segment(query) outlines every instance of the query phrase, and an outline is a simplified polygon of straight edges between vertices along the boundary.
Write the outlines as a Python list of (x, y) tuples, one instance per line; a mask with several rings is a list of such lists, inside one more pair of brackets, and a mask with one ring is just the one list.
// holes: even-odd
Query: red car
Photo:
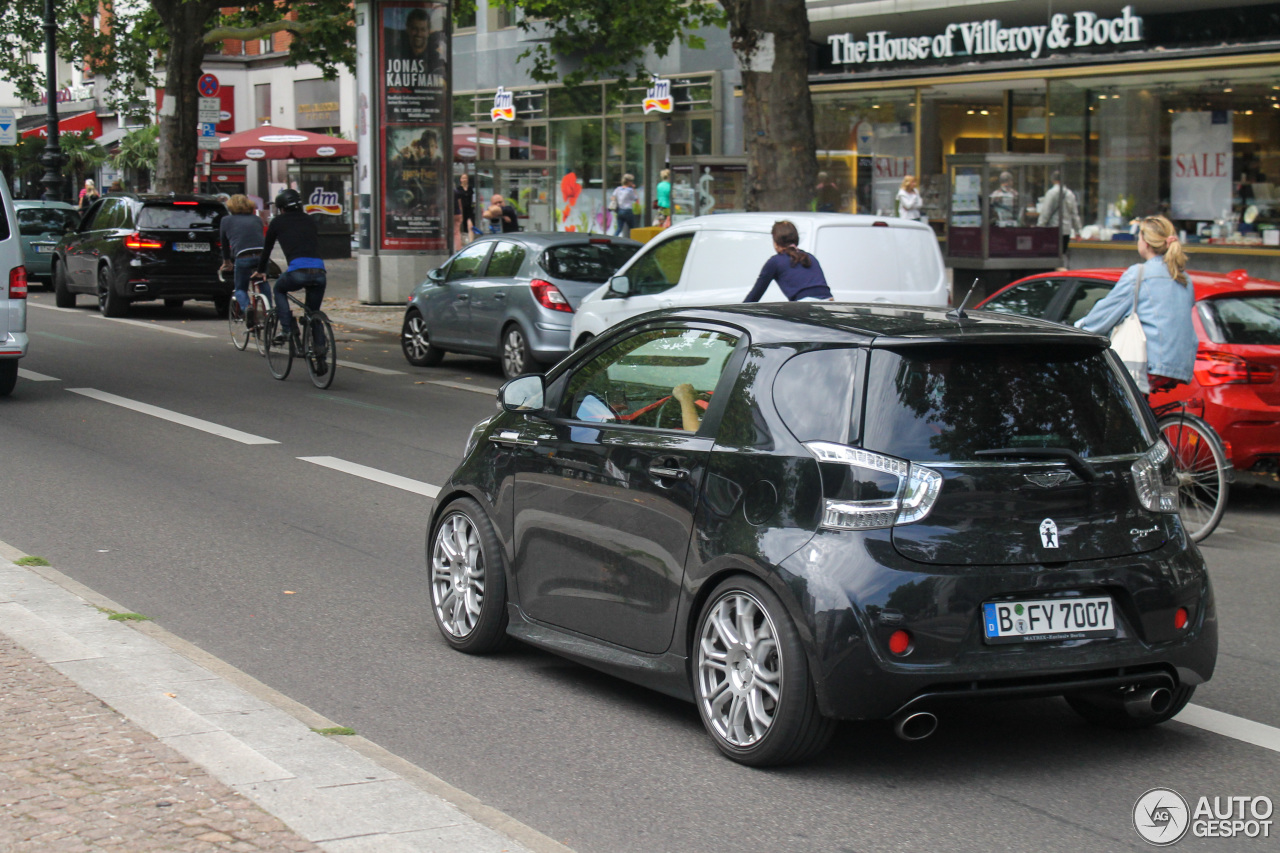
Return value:
[[(1236, 470), (1275, 475), (1280, 472), (1280, 282), (1252, 278), (1243, 270), (1222, 273), (1188, 270), (1195, 289), (1196, 302), (1192, 317), (1200, 345), (1192, 383), (1152, 397), (1153, 405), (1186, 398), (1192, 411), (1206, 419), (1227, 443)], [(1125, 269), (1105, 268), (1058, 271), (1030, 276), (1006, 286), (978, 305), (979, 309), (1032, 316), (1072, 325), (1118, 282)]]

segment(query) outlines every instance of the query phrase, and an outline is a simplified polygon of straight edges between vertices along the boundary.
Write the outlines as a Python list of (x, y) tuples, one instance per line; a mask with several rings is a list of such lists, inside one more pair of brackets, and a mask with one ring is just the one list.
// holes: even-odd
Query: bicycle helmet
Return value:
[(302, 199), (300, 195), (296, 190), (289, 188), (279, 192), (275, 199), (275, 206), (281, 211), (302, 209), (303, 204)]

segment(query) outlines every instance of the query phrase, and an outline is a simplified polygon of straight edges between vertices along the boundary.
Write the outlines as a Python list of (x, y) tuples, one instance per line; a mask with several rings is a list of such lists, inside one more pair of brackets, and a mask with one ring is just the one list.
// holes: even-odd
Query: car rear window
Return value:
[(138, 216), (137, 228), (162, 230), (169, 229), (213, 228), (225, 213), (225, 209), (219, 204), (199, 203), (190, 205), (169, 203), (145, 205)]
[(21, 208), (16, 211), (20, 234), (27, 236), (40, 236), (48, 234), (62, 235), (69, 226), (76, 226), (79, 218), (77, 211), (63, 208)]
[(587, 243), (551, 247), (544, 252), (541, 259), (541, 265), (549, 275), (569, 281), (599, 283), (607, 281), (637, 250), (638, 246), (609, 243)]
[(1197, 306), (1207, 333), (1214, 342), (1245, 345), (1280, 345), (1280, 295), (1233, 297), (1201, 301)]
[(916, 461), (974, 461), (977, 451), (1010, 448), (1067, 448), (1086, 458), (1139, 453), (1149, 446), (1139, 416), (1120, 376), (1102, 352), (1091, 348), (1067, 346), (1006, 346), (966, 345), (871, 351), (864, 410), (863, 447)]

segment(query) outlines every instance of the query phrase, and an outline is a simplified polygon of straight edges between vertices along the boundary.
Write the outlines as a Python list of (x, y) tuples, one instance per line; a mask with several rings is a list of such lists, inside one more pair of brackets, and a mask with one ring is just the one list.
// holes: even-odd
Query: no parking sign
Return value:
[(204, 74), (199, 78), (197, 86), (201, 95), (205, 97), (212, 97), (216, 95), (219, 89), (220, 85), (217, 77), (212, 74)]

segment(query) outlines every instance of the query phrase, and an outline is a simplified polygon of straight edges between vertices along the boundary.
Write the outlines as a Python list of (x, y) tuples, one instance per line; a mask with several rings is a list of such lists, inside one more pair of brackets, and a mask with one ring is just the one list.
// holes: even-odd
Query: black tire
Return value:
[[(710, 594), (700, 615), (691, 650), (694, 697), (704, 725), (720, 752), (738, 763), (757, 767), (795, 763), (808, 759), (824, 748), (835, 731), (835, 721), (821, 715), (805, 652), (796, 629), (780, 600), (768, 587), (751, 576), (739, 575), (723, 580)], [(736, 627), (744, 619), (751, 620), (754, 635), (748, 643), (738, 637)], [(729, 632), (717, 627), (730, 617)]]
[(313, 383), (318, 389), (327, 389), (332, 384), (336, 371), (336, 344), (331, 323), (323, 312), (317, 312), (311, 316), (305, 346), (308, 372)]
[(103, 316), (115, 318), (125, 316), (128, 312), (128, 301), (117, 292), (113, 285), (110, 269), (104, 265), (98, 269), (97, 286), (97, 291), (99, 310)]
[(539, 366), (533, 357), (525, 333), (518, 324), (512, 323), (503, 329), (499, 355), (504, 377), (509, 380), (528, 373), (538, 372)]
[(19, 359), (14, 358), (10, 359), (0, 359), (0, 397), (8, 396), (14, 390), (18, 376), (18, 365)]
[(1202, 542), (1215, 530), (1224, 515), (1228, 497), (1231, 466), (1220, 438), (1208, 424), (1195, 415), (1179, 412), (1159, 418), (1158, 427), (1172, 452), (1178, 488), (1179, 513), (1191, 539), (1196, 542)]
[(279, 328), (279, 318), (272, 314), (265, 325), (263, 333), (266, 347), (266, 358), (269, 370), (272, 376), (280, 381), (287, 378), (291, 370), (294, 354), (292, 335), (282, 344), (273, 343)]
[(426, 555), (433, 617), (442, 636), (454, 649), (471, 654), (484, 654), (498, 650), (506, 642), (507, 612), (506, 579), (503, 552), (496, 533), (480, 505), (470, 498), (460, 498), (447, 507), (428, 536)]
[(186, 300), (181, 298), (165, 298), (163, 302), (164, 307), (168, 309), (178, 309), (182, 307)]
[(266, 327), (270, 318), (275, 314), (274, 310), (260, 293), (252, 297), (251, 305), (253, 313), (252, 333), (255, 339), (258, 355), (265, 357), (267, 353), (267, 346)]
[(416, 310), (410, 310), (406, 314), (402, 327), (401, 340), (402, 351), (406, 359), (411, 365), (421, 367), (439, 366), (446, 352), (431, 344), (425, 320)]
[(1182, 685), (1172, 690), (1172, 697), (1167, 709), (1158, 714), (1147, 717), (1133, 717), (1124, 710), (1121, 691), (1068, 694), (1064, 697), (1070, 707), (1091, 724), (1117, 730), (1136, 730), (1160, 724), (1174, 717), (1188, 704), (1195, 691), (1195, 686)]
[(245, 321), (244, 313), (238, 302), (233, 300), (233, 304), (229, 307), (227, 318), (229, 332), (234, 346), (240, 351), (244, 351), (247, 347), (252, 330)]
[(54, 269), (53, 285), (55, 297), (55, 306), (62, 308), (73, 308), (76, 304), (76, 294), (69, 289), (68, 277), (65, 268), (65, 264), (57, 263)]
[(228, 314), (232, 298), (230, 295), (214, 297), (213, 304), (216, 316), (220, 318), (225, 318)]

